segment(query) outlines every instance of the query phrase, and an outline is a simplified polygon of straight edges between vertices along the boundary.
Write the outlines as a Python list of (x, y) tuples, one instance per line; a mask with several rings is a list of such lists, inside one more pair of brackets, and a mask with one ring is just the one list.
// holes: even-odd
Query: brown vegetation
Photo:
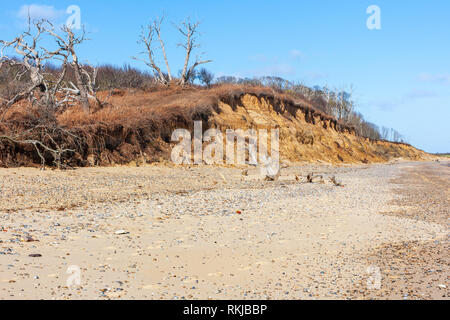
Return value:
[[(222, 129), (229, 128), (269, 127), (274, 125), (281, 128), (281, 156), (290, 160), (307, 161), (320, 159), (332, 162), (379, 161), (388, 160), (396, 155), (408, 157), (408, 153), (389, 153), (391, 149), (413, 148), (403, 144), (386, 143), (386, 147), (378, 147), (376, 157), (368, 146), (366, 155), (357, 154), (352, 144), (342, 148), (337, 140), (344, 139), (343, 145), (350, 139), (355, 139), (362, 149), (371, 144), (375, 145), (382, 143), (357, 137), (354, 129), (315, 109), (311, 102), (304, 99), (294, 99), (286, 94), (274, 92), (271, 88), (241, 85), (216, 85), (209, 89), (201, 87), (164, 87), (157, 90), (134, 90), (116, 89), (111, 93), (106, 91), (98, 94), (99, 100), (110, 96), (107, 103), (88, 114), (78, 105), (56, 112), (52, 120), (48, 120), (45, 130), (36, 125), (42, 121), (42, 110), (31, 106), (24, 102), (17, 105), (6, 113), (4, 122), (0, 128), (0, 135), (4, 136), (10, 132), (24, 132), (32, 128), (37, 140), (41, 139), (54, 149), (66, 150), (59, 159), (55, 159), (55, 155), (44, 148), (38, 147), (47, 164), (53, 164), (57, 160), (68, 166), (79, 166), (123, 164), (133, 161), (144, 162), (152, 162), (170, 158), (171, 142), (171, 135), (174, 129), (179, 128), (193, 129), (193, 121), (200, 120), (204, 123), (203, 130), (213, 127)], [(16, 166), (38, 164), (42, 162), (36, 152), (36, 148), (9, 140), (0, 138), (0, 166)], [(259, 123), (248, 114), (246, 120), (242, 120), (242, 111), (249, 112), (252, 108), (263, 117), (266, 110), (272, 123)], [(336, 147), (320, 155), (309, 154), (305, 150), (320, 150), (326, 146), (323, 136), (329, 134)], [(289, 150), (306, 142), (308, 136), (310, 140), (303, 150)], [(289, 139), (298, 137), (298, 141), (294, 143)], [(355, 152), (354, 158), (348, 153)], [(262, 111), (263, 105), (268, 109)]]

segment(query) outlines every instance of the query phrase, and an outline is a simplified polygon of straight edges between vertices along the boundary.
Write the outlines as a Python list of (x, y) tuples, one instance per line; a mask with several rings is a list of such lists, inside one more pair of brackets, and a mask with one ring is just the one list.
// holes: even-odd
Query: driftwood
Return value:
[(277, 181), (279, 179), (280, 175), (280, 171), (278, 171), (278, 173), (274, 175), (269, 175), (271, 174), (266, 175), (265, 180), (266, 181)]
[(329, 178), (330, 182), (332, 182), (335, 186), (340, 187), (344, 187), (344, 186), (339, 180), (338, 182), (335, 176), (332, 176), (334, 177)]
[(317, 182), (322, 183), (324, 182), (323, 177), (322, 175), (314, 175), (314, 173), (311, 173), (307, 175), (307, 181), (308, 183), (312, 183)]

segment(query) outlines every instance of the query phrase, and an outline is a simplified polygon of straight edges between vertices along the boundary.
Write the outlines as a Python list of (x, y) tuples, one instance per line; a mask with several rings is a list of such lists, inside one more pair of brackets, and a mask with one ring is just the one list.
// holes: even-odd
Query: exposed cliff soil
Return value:
[[(171, 150), (174, 144), (170, 141), (173, 130), (180, 128), (193, 129), (193, 122), (200, 119), (203, 123), (203, 130), (210, 128), (227, 129), (268, 128), (280, 128), (280, 155), (282, 159), (297, 162), (323, 161), (333, 163), (360, 163), (383, 162), (398, 158), (417, 160), (429, 158), (427, 154), (409, 145), (382, 141), (374, 141), (357, 136), (352, 128), (341, 124), (335, 119), (316, 110), (307, 100), (293, 100), (289, 97), (266, 88), (225, 86), (209, 89), (182, 89), (178, 88), (153, 92), (139, 92), (117, 91), (110, 97), (108, 105), (86, 116), (77, 106), (70, 108), (56, 116), (54, 125), (65, 130), (36, 131), (36, 138), (41, 140), (54, 147), (54, 143), (74, 151), (65, 153), (63, 160), (65, 164), (73, 166), (87, 166), (153, 162), (169, 160)], [(5, 139), (0, 139), (0, 167), (39, 165), (41, 161), (34, 147), (28, 144), (14, 143)], [(7, 115), (5, 124), (0, 127), (0, 136), (7, 135), (12, 130), (16, 132), (29, 129), (42, 118), (41, 111), (22, 105), (11, 110)], [(54, 160), (51, 153), (41, 150), (49, 166)]]
[(292, 161), (315, 161), (319, 160), (332, 163), (364, 163), (383, 162), (398, 158), (417, 160), (428, 158), (426, 153), (406, 144), (372, 140), (357, 136), (351, 128), (340, 125), (337, 121), (331, 118), (304, 108), (300, 108), (287, 100), (275, 100), (269, 97), (259, 97), (250, 94), (246, 94), (240, 98), (238, 105), (231, 106), (223, 102), (219, 104), (220, 112), (213, 114), (212, 123), (222, 129), (247, 127), (268, 128), (278, 127), (280, 131), (280, 153), (282, 158)]

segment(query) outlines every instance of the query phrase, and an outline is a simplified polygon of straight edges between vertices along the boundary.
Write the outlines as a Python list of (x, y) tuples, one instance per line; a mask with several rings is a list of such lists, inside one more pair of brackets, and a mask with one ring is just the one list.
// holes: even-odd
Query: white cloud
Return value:
[(290, 50), (289, 53), (290, 57), (294, 59), (301, 59), (305, 57), (305, 56), (300, 50), (294, 49), (292, 50)]
[(249, 60), (252, 61), (259, 62), (263, 62), (265, 63), (269, 61), (270, 59), (270, 58), (263, 54), (255, 54), (257, 55), (253, 55), (249, 57)]
[(376, 100), (371, 102), (371, 104), (375, 105), (375, 106), (384, 111), (391, 111), (397, 107), (397, 106), (402, 104), (404, 102), (399, 101), (395, 101), (394, 99), (392, 100)]
[(257, 76), (286, 76), (295, 75), (296, 71), (291, 65), (283, 63), (279, 63), (281, 64), (277, 64), (269, 65), (267, 66), (254, 71), (253, 73)]
[(305, 74), (305, 79), (309, 80), (310, 81), (318, 81), (323, 80), (328, 78), (328, 74), (327, 73), (315, 72), (309, 72)]
[(377, 99), (370, 102), (373, 105), (384, 111), (391, 111), (398, 107), (408, 105), (412, 103), (423, 102), (423, 100), (428, 101), (439, 97), (439, 94), (435, 92), (421, 89), (414, 88), (408, 92), (400, 96), (394, 97), (390, 99)]
[(405, 96), (406, 99), (410, 99), (415, 100), (415, 99), (432, 98), (437, 97), (437, 94), (434, 92), (426, 90), (420, 89), (413, 89), (407, 94)]
[(29, 16), (32, 19), (41, 19), (54, 20), (64, 15), (66, 11), (57, 9), (53, 6), (33, 4), (28, 5), (22, 5), (18, 11), (16, 15), (19, 18), (27, 21)]
[(450, 74), (438, 74), (422, 73), (417, 76), (417, 80), (425, 82), (434, 82), (441, 83), (450, 84)]

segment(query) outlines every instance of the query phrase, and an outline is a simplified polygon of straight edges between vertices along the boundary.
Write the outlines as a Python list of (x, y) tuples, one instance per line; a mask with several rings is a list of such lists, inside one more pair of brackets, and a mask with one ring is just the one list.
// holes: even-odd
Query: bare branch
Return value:
[(199, 61), (198, 56), (195, 63), (189, 68), (189, 63), (191, 56), (192, 51), (200, 46), (197, 42), (197, 38), (196, 37), (198, 33), (197, 29), (201, 22), (192, 23), (188, 17), (181, 25), (177, 27), (178, 31), (185, 37), (185, 42), (178, 45), (184, 48), (186, 52), (184, 65), (179, 83), (180, 85), (184, 85), (188, 83), (192, 76), (194, 72), (196, 67), (202, 64), (212, 62), (209, 60)]
[(155, 19), (154, 24), (154, 29), (158, 37), (161, 47), (167, 70), (169, 81), (172, 81), (172, 77), (170, 68), (166, 52), (165, 47), (161, 34), (161, 26), (164, 20), (164, 15), (160, 18), (162, 19)]
[[(92, 86), (93, 82), (92, 79), (80, 63), (75, 47), (87, 40), (84, 27), (81, 35), (77, 36), (72, 29), (64, 25), (61, 30), (64, 35), (64, 38), (52, 29), (47, 32), (52, 35), (59, 48), (54, 53), (54, 55), (61, 56), (66, 62), (70, 57), (71, 61), (70, 64), (72, 65), (77, 85), (76, 87), (72, 84), (78, 92), (72, 91), (77, 94), (83, 108), (86, 113), (90, 113), (90, 107), (89, 100), (90, 92), (95, 93), (94, 89)], [(83, 76), (86, 76), (87, 73), (88, 83), (86, 84), (83, 80)], [(96, 71), (95, 76), (96, 78)]]
[(147, 54), (148, 61), (133, 57), (134, 60), (141, 61), (145, 62), (152, 70), (154, 74), (156, 79), (162, 84), (167, 85), (167, 80), (161, 70), (155, 62), (154, 57), (153, 48), (153, 44), (155, 29), (155, 25), (148, 24), (147, 28), (142, 27), (142, 31), (138, 43), (144, 45), (146, 49), (145, 53)]
[[(58, 169), (61, 169), (62, 163), (61, 164), (62, 157), (65, 153), (72, 152), (76, 151), (72, 149), (65, 148), (59, 145), (52, 136), (58, 130), (65, 134), (72, 136), (70, 137), (79, 138), (74, 135), (63, 129), (59, 128), (54, 128), (51, 135), (48, 131), (50, 129), (42, 125), (38, 125), (15, 136), (5, 136), (7, 135), (0, 136), (0, 141), (5, 140), (9, 141), (15, 144), (26, 144), (33, 145), (41, 161), (42, 170), (43, 168), (44, 170), (46, 162), (44, 157), (43, 152), (47, 151), (53, 156), (54, 162)], [(43, 130), (43, 135), (49, 139), (51, 143), (55, 146), (53, 148), (48, 144), (41, 141), (41, 140), (30, 138), (26, 138), (23, 136), (32, 134), (32, 132), (38, 130)]]

